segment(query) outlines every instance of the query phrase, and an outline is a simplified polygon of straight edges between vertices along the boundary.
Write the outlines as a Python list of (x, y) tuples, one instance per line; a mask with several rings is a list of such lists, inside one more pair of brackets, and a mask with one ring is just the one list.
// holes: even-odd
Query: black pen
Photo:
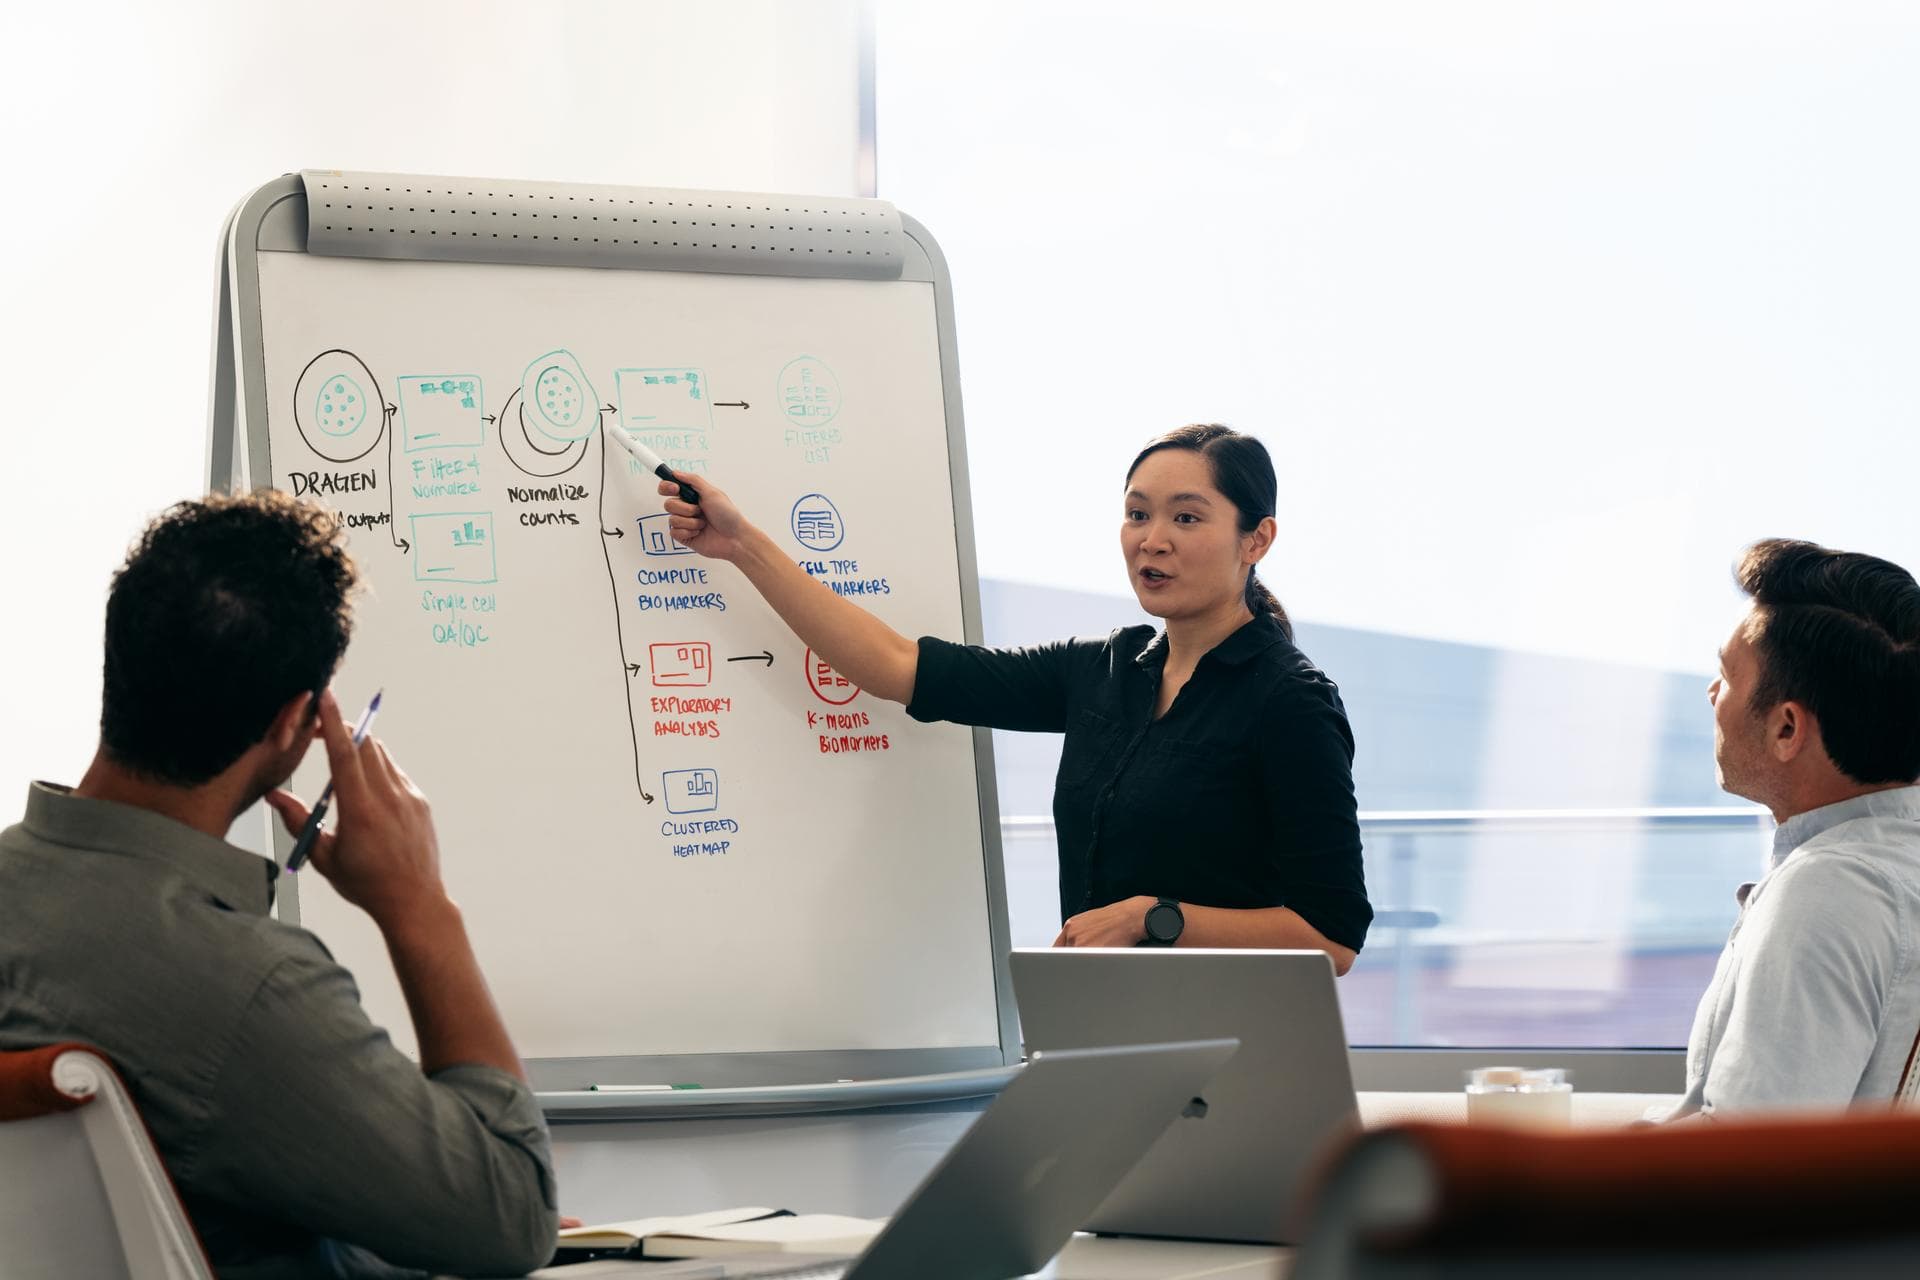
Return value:
[[(297, 871), (309, 855), (318, 836), (321, 824), (327, 812), (333, 789), (333, 781), (330, 777), (295, 843), (286, 865), (286, 870), (291, 873)], [(353, 731), (352, 744), (356, 749), (363, 742), (381, 702), (383, 690), (376, 692)]]

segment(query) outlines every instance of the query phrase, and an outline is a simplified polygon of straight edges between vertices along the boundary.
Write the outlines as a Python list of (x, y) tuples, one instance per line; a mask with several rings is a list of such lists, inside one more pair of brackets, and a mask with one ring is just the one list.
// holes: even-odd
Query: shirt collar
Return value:
[(1844, 822), (1863, 817), (1884, 817), (1905, 818), (1920, 821), (1920, 784), (1872, 792), (1794, 815), (1775, 829), (1772, 861), (1776, 866), (1796, 850), (1820, 835)]
[[(1232, 665), (1239, 665), (1287, 638), (1272, 613), (1261, 611), (1219, 643), (1203, 657)], [(1167, 649), (1167, 634), (1164, 628), (1155, 634), (1134, 661), (1139, 667), (1162, 666)]]
[(30, 786), (23, 824), (36, 837), (81, 851), (113, 854), (159, 863), (230, 909), (265, 916), (271, 904), (278, 867), (271, 861), (153, 811), (115, 802), (76, 796), (66, 787), (37, 781)]

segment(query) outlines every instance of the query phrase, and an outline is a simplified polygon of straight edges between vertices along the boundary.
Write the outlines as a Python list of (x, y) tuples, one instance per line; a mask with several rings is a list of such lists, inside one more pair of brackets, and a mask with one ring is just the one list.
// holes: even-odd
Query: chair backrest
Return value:
[(1311, 1210), (1312, 1229), (1290, 1272), (1292, 1280), (1438, 1278), (1499, 1274), (1584, 1275), (1589, 1264), (1608, 1274), (1656, 1277), (1920, 1274), (1920, 1222), (1911, 1209), (1920, 1178), (1920, 1116), (1882, 1108), (1836, 1115), (1732, 1120), (1621, 1130), (1547, 1134), (1489, 1127), (1412, 1124), (1374, 1131), (1357, 1138), (1330, 1162)]
[(1918, 1032), (1911, 1048), (1901, 1077), (1894, 1094), (1894, 1102), (1897, 1107), (1910, 1108), (1920, 1104), (1920, 1071), (1915, 1068), (1920, 1065), (1920, 1032)]
[(84, 1045), (66, 1044), (0, 1054), (0, 1280), (212, 1280), (209, 1265), (141, 1119), (117, 1074), (103, 1056)]

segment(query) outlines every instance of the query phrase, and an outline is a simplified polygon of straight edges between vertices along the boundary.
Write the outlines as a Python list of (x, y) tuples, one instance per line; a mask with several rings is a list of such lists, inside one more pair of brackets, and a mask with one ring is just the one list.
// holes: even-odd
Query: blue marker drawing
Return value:
[(351, 435), (366, 421), (369, 406), (365, 391), (350, 374), (339, 373), (322, 381), (316, 395), (315, 420), (321, 431), (335, 437)]
[(826, 364), (814, 357), (803, 355), (789, 362), (781, 371), (777, 387), (780, 411), (789, 422), (803, 426), (821, 426), (835, 419), (841, 407), (841, 393), (837, 378)]
[(621, 424), (648, 443), (647, 433), (705, 432), (712, 428), (712, 417), (703, 370), (679, 366), (667, 368), (623, 368), (615, 371), (617, 397)]
[(316, 355), (303, 370), (294, 389), (293, 414), (295, 425), (306, 446), (319, 456), (333, 462), (348, 463), (366, 455), (380, 443), (387, 421), (384, 393), (369, 367), (352, 353), (336, 347)]
[(703, 768), (667, 771), (662, 774), (662, 792), (668, 812), (676, 814), (711, 812), (718, 808), (718, 779), (716, 770)]
[(522, 377), (522, 412), (525, 422), (552, 440), (569, 443), (586, 438), (598, 424), (600, 407), (594, 390), (577, 360), (568, 350), (556, 349), (530, 363)]
[(481, 584), (497, 581), (497, 566), (494, 549), (493, 515), (489, 512), (462, 512), (414, 515), (410, 516), (416, 581), (452, 581)]
[(642, 551), (649, 556), (666, 556), (694, 554), (692, 549), (674, 540), (670, 535), (667, 513), (637, 518)]
[(795, 539), (810, 550), (828, 552), (839, 546), (844, 537), (844, 525), (839, 512), (832, 502), (822, 494), (812, 493), (804, 496), (795, 503), (790, 515), (790, 526)]
[(398, 379), (400, 423), (406, 452), (437, 448), (478, 447), (484, 443), (485, 426), (483, 416), (485, 409), (481, 379), (476, 375), (408, 375)]

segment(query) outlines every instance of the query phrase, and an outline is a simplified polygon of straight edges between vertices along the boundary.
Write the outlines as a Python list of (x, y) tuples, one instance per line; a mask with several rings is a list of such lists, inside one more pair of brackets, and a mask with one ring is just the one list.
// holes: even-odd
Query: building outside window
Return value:
[[(1734, 888), (1762, 871), (1772, 820), (1716, 786), (1707, 691), (1718, 647), (1745, 606), (1729, 573), (1741, 548), (1762, 536), (1799, 536), (1920, 566), (1920, 531), (1908, 497), (1920, 462), (1920, 246), (1920, 176), (1899, 160), (1920, 107), (1920, 15), (1868, 4), (1498, 4), (1191, 5), (1172, 23), (1159, 4), (880, 6), (877, 33), (878, 191), (930, 227), (953, 267), (987, 641), (1020, 644), (1140, 622), (1117, 551), (1122, 471), (1144, 439), (1187, 421), (1224, 421), (1264, 439), (1280, 468), (1279, 541), (1262, 574), (1297, 619), (1300, 646), (1339, 683), (1356, 732), (1368, 884), (1380, 916), (1358, 965), (1340, 984), (1351, 1040), (1376, 1045), (1679, 1047), (1735, 913)], [(1046, 945), (1058, 928), (1050, 807), (1057, 738), (996, 735), (1015, 945)]]

